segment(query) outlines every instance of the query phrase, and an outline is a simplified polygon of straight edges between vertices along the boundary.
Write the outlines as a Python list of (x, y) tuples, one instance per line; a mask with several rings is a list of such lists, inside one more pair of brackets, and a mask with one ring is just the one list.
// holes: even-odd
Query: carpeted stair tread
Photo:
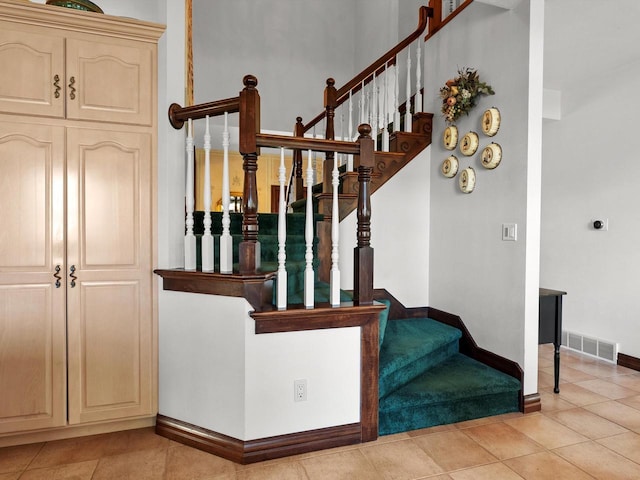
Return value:
[(417, 377), (409, 383), (380, 400), (379, 407), (380, 426), (379, 433), (383, 435), (438, 425), (447, 424), (504, 413), (518, 411), (518, 402), (521, 386), (518, 380), (468, 357), (458, 353)]
[(445, 360), (452, 355), (458, 352), (458, 342), (461, 336), (461, 331), (455, 328), (429, 318), (389, 320), (387, 324), (379, 356), (379, 394), (381, 398), (412, 380), (412, 379)]

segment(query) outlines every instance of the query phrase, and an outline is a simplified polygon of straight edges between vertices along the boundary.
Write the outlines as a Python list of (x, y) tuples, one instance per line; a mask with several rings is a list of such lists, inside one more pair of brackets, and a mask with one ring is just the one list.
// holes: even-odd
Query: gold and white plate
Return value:
[(455, 125), (451, 125), (446, 127), (443, 134), (443, 143), (446, 150), (452, 150), (456, 148), (458, 140), (458, 130)]
[(474, 190), (476, 181), (475, 170), (471, 167), (467, 167), (461, 171), (459, 179), (459, 186), (460, 190), (464, 193), (470, 193)]
[(492, 143), (483, 149), (481, 157), (481, 162), (483, 166), (488, 169), (494, 169), (500, 164), (502, 156), (502, 149), (500, 145), (496, 143)]
[(441, 167), (441, 171), (444, 176), (448, 178), (453, 178), (457, 174), (459, 166), (459, 162), (456, 156), (452, 155), (445, 159), (442, 163)]
[(478, 147), (479, 141), (477, 133), (471, 131), (464, 135), (465, 136), (461, 139), (460, 146), (460, 150), (463, 155), (467, 156), (471, 156), (476, 152)]
[(491, 137), (495, 135), (498, 131), (500, 126), (501, 119), (499, 110), (495, 106), (486, 110), (483, 114), (481, 124), (482, 130), (484, 134)]

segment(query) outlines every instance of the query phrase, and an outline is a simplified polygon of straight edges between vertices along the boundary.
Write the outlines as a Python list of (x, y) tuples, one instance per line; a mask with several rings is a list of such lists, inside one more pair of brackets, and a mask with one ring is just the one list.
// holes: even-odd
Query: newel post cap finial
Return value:
[(360, 124), (358, 127), (358, 131), (360, 135), (360, 138), (370, 138), (370, 135), (372, 130), (370, 125), (365, 123), (366, 124)]
[(334, 79), (330, 77), (326, 80), (326, 85), (329, 87), (333, 87), (335, 84), (335, 79)]
[(257, 86), (258, 82), (257, 78), (253, 75), (249, 74), (244, 76), (243, 81), (245, 88), (254, 88)]

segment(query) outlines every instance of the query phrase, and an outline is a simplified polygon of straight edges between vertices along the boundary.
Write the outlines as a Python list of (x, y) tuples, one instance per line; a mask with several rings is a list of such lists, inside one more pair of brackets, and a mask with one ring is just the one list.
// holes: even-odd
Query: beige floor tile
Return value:
[(234, 479), (236, 468), (234, 463), (223, 458), (186, 446), (171, 448), (167, 449), (166, 466), (166, 480), (185, 480)]
[(623, 398), (631, 397), (637, 395), (637, 391), (629, 389), (607, 380), (599, 379), (591, 380), (577, 382), (576, 385), (592, 391), (598, 394), (613, 400)]
[(377, 472), (360, 450), (353, 450), (345, 452), (302, 459), (300, 462), (303, 466), (310, 480), (379, 480), (383, 480), (382, 475)]
[(453, 480), (451, 476), (444, 474), (446, 475), (439, 475), (431, 477), (428, 477), (428, 480)]
[(640, 434), (632, 432), (625, 433), (598, 440), (599, 443), (612, 450), (639, 464), (640, 464)]
[(307, 480), (309, 479), (302, 464), (297, 461), (293, 462), (284, 462), (267, 465), (258, 464), (253, 468), (237, 471), (236, 476), (237, 480)]
[(448, 425), (442, 425), (415, 430), (407, 432), (410, 438), (411, 438), (428, 434), (454, 430), (456, 429), (456, 424), (450, 424)]
[(44, 443), (38, 443), (36, 444), (32, 444), (0, 448), (0, 473), (6, 473), (24, 470), (36, 456), (43, 447)]
[(0, 480), (18, 480), (18, 479), (22, 473), (22, 471), (15, 471), (17, 472), (0, 473)]
[(581, 434), (591, 439), (597, 439), (627, 432), (627, 429), (613, 422), (612, 422), (582, 408), (574, 408), (566, 410), (547, 412), (543, 413), (548, 417), (561, 423)]
[(553, 387), (554, 385), (554, 377), (553, 375), (538, 371), (538, 387)]
[(506, 460), (503, 462), (516, 472), (523, 478), (527, 480), (556, 479), (561, 480), (589, 480), (594, 478), (583, 471), (555, 454), (548, 452), (542, 452)]
[(167, 453), (167, 449), (156, 449), (154, 450), (142, 450), (124, 454), (108, 456), (100, 459), (93, 476), (91, 480), (112, 480), (116, 479), (129, 480), (165, 480), (165, 466)]
[(640, 432), (640, 411), (632, 407), (623, 404), (617, 401), (610, 401), (606, 402), (583, 407), (589, 411), (633, 431)]
[(640, 374), (632, 374), (628, 375), (621, 375), (610, 378), (610, 381), (617, 384), (630, 389), (640, 392)]
[(116, 432), (109, 435), (106, 451), (105, 455), (114, 455), (136, 451), (149, 449), (168, 448), (170, 443), (169, 439), (155, 434), (154, 427)]
[(519, 418), (523, 417), (523, 414), (519, 412), (512, 412), (512, 413), (480, 418), (461, 422), (454, 424), (456, 428), (460, 429), (464, 429), (476, 426), (484, 425), (493, 423), (497, 423), (503, 421), (507, 419), (515, 418)]
[(495, 464), (486, 465), (451, 473), (450, 476), (455, 480), (522, 480), (522, 477), (508, 467), (501, 463), (493, 463)]
[(496, 461), (495, 457), (464, 433), (460, 430), (456, 430), (417, 437), (413, 441), (422, 449), (445, 471), (449, 471), (492, 463)]
[(586, 363), (580, 364), (572, 364), (572, 367), (579, 369), (586, 373), (593, 375), (597, 377), (606, 378), (622, 375), (625, 375), (635, 373), (633, 370), (613, 364), (605, 362), (597, 362), (590, 364)]
[(542, 447), (524, 434), (505, 423), (492, 424), (469, 428), (464, 430), (467, 435), (491, 453), (501, 460), (505, 459), (537, 452), (542, 450)]
[(636, 409), (640, 411), (640, 395), (637, 395), (637, 396), (620, 399), (618, 400), (619, 402)]
[(610, 400), (609, 398), (598, 394), (592, 391), (574, 384), (563, 384), (560, 388), (559, 394), (561, 398), (577, 406), (581, 406), (603, 402)]
[(561, 424), (545, 416), (546, 415), (529, 415), (519, 419), (508, 420), (504, 422), (510, 426), (523, 433), (545, 448), (550, 449), (582, 442), (587, 441), (588, 438)]
[(443, 469), (423, 450), (415, 444), (413, 440), (402, 441), (361, 448), (361, 451), (373, 466), (377, 472), (381, 474), (384, 479), (405, 480), (409, 480), (444, 473)]
[(546, 392), (540, 392), (540, 395), (542, 412), (559, 410), (575, 408), (575, 405), (561, 398), (558, 394)]
[(109, 446), (112, 438), (112, 434), (97, 435), (68, 439), (49, 442), (45, 444), (29, 466), (30, 469), (35, 468), (41, 468), (72, 463), (78, 463), (86, 461), (99, 459), (109, 453)]
[(592, 441), (560, 448), (553, 451), (570, 462), (599, 480), (623, 480), (640, 479), (640, 465), (637, 464), (597, 443)]
[[(573, 368), (569, 366), (561, 365), (560, 378), (559, 377), (560, 383), (572, 383), (589, 380), (596, 379), (597, 377), (586, 373), (578, 369)], [(539, 369), (543, 372), (549, 375), (554, 376), (554, 367)]]
[(20, 478), (22, 480), (91, 480), (99, 460), (93, 460), (85, 462), (77, 463), (26, 471)]

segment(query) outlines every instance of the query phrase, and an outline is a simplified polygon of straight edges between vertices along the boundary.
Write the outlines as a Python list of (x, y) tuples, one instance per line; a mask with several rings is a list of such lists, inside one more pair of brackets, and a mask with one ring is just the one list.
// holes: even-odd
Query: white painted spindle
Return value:
[(192, 119), (188, 119), (186, 143), (186, 157), (187, 157), (185, 201), (186, 213), (186, 231), (184, 243), (185, 251), (185, 270), (196, 270), (196, 239), (194, 233), (194, 216), (193, 216), (195, 200), (194, 199), (194, 151), (193, 126)]
[(411, 96), (411, 50), (409, 44), (407, 52), (407, 69), (406, 92), (406, 104), (405, 119), (404, 132), (412, 132), (412, 120), (410, 108), (411, 104), (410, 100)]
[(365, 83), (363, 80), (361, 84), (360, 106), (360, 117), (359, 124), (363, 124), (366, 123), (365, 108), (366, 98), (365, 87)]
[(388, 99), (389, 95), (388, 67), (388, 64), (385, 64), (384, 77), (384, 83), (383, 110), (381, 126), (382, 130), (382, 149), (385, 153), (389, 151), (389, 132), (388, 128), (389, 118), (389, 103)]
[(222, 219), (222, 233), (220, 239), (220, 273), (233, 273), (233, 242), (230, 233), (230, 214), (229, 210), (230, 196), (229, 171), (229, 154), (230, 136), (228, 126), (228, 114), (226, 111), (224, 117), (225, 118), (223, 136), (223, 162), (222, 185), (222, 206), (223, 210)]
[(286, 176), (284, 148), (281, 148), (280, 164), (279, 169), (279, 201), (278, 224), (278, 260), (277, 283), (277, 307), (280, 311), (286, 309), (287, 301), (287, 272), (285, 267), (286, 257), (286, 208), (287, 210), (285, 188)]
[(305, 259), (306, 263), (304, 275), (304, 304), (306, 308), (313, 308), (314, 304), (314, 284), (313, 255), (313, 196), (312, 192), (313, 178), (312, 155), (312, 151), (308, 149), (308, 165), (306, 173), (306, 192), (307, 190), (306, 205), (305, 234), (305, 246), (306, 244)]
[(212, 219), (211, 218), (211, 170), (210, 166), (211, 160), (211, 140), (209, 120), (208, 114), (205, 119), (204, 150), (205, 155), (204, 164), (203, 193), (203, 199), (204, 221), (203, 219), (204, 232), (201, 241), (202, 272), (212, 272), (214, 269), (214, 244), (211, 232)]
[[(348, 129), (349, 141), (353, 141), (353, 109), (352, 94), (352, 90), (349, 93), (349, 116)], [(348, 172), (353, 171), (353, 154), (348, 154), (347, 159), (347, 167), (346, 169)]]
[(374, 150), (377, 151), (378, 149), (378, 99), (377, 78), (374, 71), (372, 83), (371, 113), (369, 124), (372, 129), (372, 134), (374, 142)]
[(396, 55), (394, 68), (394, 105), (393, 103), (394, 112), (393, 131), (400, 131), (401, 119), (399, 108), (399, 82), (400, 84), (399, 72), (398, 59)]
[(416, 92), (414, 102), (414, 113), (421, 113), (423, 110), (423, 106), (421, 88), (422, 90), (421, 79), (421, 39), (419, 38), (417, 42), (416, 61)]
[(331, 256), (332, 265), (330, 273), (330, 302), (332, 306), (340, 306), (340, 272), (338, 264), (339, 260), (339, 210), (338, 199), (339, 177), (339, 171), (337, 162), (334, 157), (334, 164), (332, 174), (332, 211), (331, 234), (332, 247)]

